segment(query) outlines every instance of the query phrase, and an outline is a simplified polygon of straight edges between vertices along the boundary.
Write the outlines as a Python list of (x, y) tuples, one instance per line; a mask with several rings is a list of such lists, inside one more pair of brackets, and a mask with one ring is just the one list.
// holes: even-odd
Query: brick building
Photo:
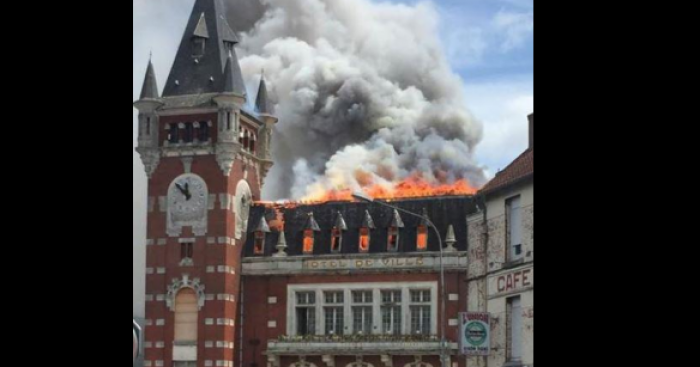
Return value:
[(272, 128), (277, 121), (268, 103), (265, 81), (261, 81), (257, 96), (249, 102), (235, 48), (239, 40), (226, 21), (222, 0), (196, 0), (163, 94), (159, 92), (153, 65), (149, 62), (140, 99), (133, 104), (138, 110), (138, 151), (144, 164), (148, 179), (148, 195), (146, 269), (146, 306), (144, 367), (178, 367), (233, 366), (236, 359), (234, 349), (237, 345), (239, 309), (241, 244), (247, 228), (247, 213), (252, 202), (258, 198), (267, 173), (271, 167), (270, 146)]
[(261, 205), (253, 207), (243, 259), (242, 326), (242, 366), (297, 367), (345, 367), (440, 366), (441, 301), (445, 302), (445, 331), (448, 342), (446, 366), (464, 366), (464, 359), (456, 358), (458, 312), (466, 310), (467, 216), (477, 210), (472, 197), (441, 197), (399, 201), (392, 203), (405, 210), (426, 215), (437, 227), (444, 242), (445, 291), (443, 296), (440, 286), (440, 250), (437, 238), (424, 221), (375, 204), (340, 202), (284, 208), (275, 208)]

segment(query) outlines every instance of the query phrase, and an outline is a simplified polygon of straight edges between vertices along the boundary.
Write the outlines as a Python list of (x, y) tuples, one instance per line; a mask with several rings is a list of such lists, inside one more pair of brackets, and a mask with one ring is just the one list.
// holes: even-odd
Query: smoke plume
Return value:
[[(371, 185), (391, 185), (414, 176), (434, 184), (448, 184), (464, 178), (476, 187), (485, 183), (485, 175), (473, 158), (474, 149), (482, 138), (482, 127), (465, 108), (462, 81), (451, 71), (439, 38), (439, 16), (431, 4), (402, 5), (361, 0), (262, 0), (263, 7), (256, 7), (243, 23), (255, 24), (241, 36), (241, 65), (250, 85), (254, 85), (263, 69), (280, 121), (274, 134), (273, 151), (275, 166), (268, 177), (264, 195), (265, 199), (304, 198), (316, 191), (344, 188), (354, 190)], [(236, 5), (229, 3), (230, 10), (235, 13)]]

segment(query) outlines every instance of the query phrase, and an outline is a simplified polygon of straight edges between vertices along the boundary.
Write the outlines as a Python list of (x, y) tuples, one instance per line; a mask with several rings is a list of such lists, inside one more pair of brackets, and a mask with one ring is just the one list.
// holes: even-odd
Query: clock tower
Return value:
[(153, 65), (149, 62), (141, 95), (134, 105), (138, 111), (138, 150), (148, 177), (148, 189), (145, 352), (144, 363), (146, 367), (186, 367), (235, 366), (239, 332), (240, 260), (251, 202), (258, 199), (267, 173), (272, 166), (270, 147), (272, 129), (277, 122), (267, 97), (267, 86), (262, 79), (256, 98), (248, 96), (236, 52), (238, 38), (227, 22), (222, 0), (196, 0), (170, 74), (161, 96)]

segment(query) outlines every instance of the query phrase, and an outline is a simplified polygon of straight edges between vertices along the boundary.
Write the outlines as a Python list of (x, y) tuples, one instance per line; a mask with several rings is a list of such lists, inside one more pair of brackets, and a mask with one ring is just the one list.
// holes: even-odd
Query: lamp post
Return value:
[(441, 308), (440, 321), (440, 361), (442, 367), (447, 367), (445, 351), (446, 344), (445, 331), (446, 326), (445, 322), (446, 312), (445, 294), (446, 290), (445, 285), (444, 257), (443, 250), (442, 239), (439, 231), (432, 221), (425, 215), (421, 215), (389, 204), (375, 199), (361, 192), (355, 192), (352, 196), (357, 200), (370, 203), (374, 203), (423, 220), (433, 229), (437, 236), (439, 244), (439, 251), (440, 259), (439, 263), (440, 271), (440, 286), (441, 290), (440, 295), (440, 304)]
[(133, 362), (135, 362), (139, 355), (141, 347), (141, 330), (139, 326), (134, 319), (133, 322)]

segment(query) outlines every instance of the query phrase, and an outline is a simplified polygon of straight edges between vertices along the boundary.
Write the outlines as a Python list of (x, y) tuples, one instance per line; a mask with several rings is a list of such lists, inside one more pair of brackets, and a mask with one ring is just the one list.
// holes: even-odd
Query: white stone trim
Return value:
[(164, 326), (165, 324), (165, 319), (156, 319), (155, 325), (158, 326)]
[(163, 246), (167, 244), (167, 239), (163, 238), (165, 239), (158, 239), (157, 243), (159, 246)]
[(272, 320), (268, 321), (268, 328), (269, 328), (273, 329), (277, 327), (277, 321), (275, 320)]
[(449, 294), (448, 299), (448, 300), (453, 302), (455, 301), (459, 301), (459, 294)]
[(268, 304), (277, 304), (278, 301), (277, 297), (268, 297)]

